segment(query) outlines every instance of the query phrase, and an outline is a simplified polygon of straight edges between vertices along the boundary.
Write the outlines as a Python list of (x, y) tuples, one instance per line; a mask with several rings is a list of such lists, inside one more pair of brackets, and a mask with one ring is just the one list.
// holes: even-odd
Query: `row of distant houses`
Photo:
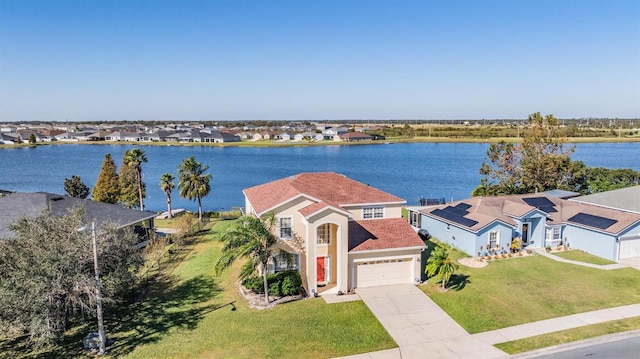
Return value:
[(194, 128), (185, 127), (178, 129), (155, 129), (148, 131), (141, 130), (135, 131), (124, 129), (111, 130), (79, 129), (70, 132), (59, 130), (26, 129), (0, 132), (0, 144), (14, 144), (27, 141), (33, 135), (36, 142), (48, 142), (57, 141), (68, 142), (91, 141), (140, 142), (166, 142), (189, 143), (220, 143), (239, 142), (243, 140), (251, 141), (268, 140), (285, 142), (290, 141), (298, 142), (303, 141), (315, 142), (320, 141), (344, 141), (349, 142), (383, 140), (384, 136), (376, 134), (369, 134), (361, 132), (354, 132), (345, 127), (332, 127), (319, 131), (306, 131), (302, 132), (266, 130), (253, 132), (249, 131), (223, 130), (211, 128)]

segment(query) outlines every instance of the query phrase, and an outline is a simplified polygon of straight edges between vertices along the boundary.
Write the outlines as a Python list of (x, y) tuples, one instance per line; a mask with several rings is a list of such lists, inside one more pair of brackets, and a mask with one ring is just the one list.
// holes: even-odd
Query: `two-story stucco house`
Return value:
[[(420, 280), (422, 267), (421, 253), (426, 247), (414, 229), (400, 216), (405, 200), (339, 174), (330, 172), (304, 173), (249, 188), (244, 190), (247, 213), (259, 216), (272, 212), (278, 219), (277, 235), (279, 239), (277, 247), (293, 255), (308, 294), (324, 292), (345, 292), (358, 287), (403, 283), (414, 283)], [(284, 260), (276, 256), (271, 270), (277, 271), (286, 267)]]

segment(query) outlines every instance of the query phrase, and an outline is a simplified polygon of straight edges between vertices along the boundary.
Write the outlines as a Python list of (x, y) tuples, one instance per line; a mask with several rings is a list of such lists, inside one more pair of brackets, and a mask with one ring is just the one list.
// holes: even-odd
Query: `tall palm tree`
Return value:
[(173, 218), (172, 214), (171, 203), (171, 193), (175, 185), (174, 181), (175, 177), (170, 173), (165, 173), (161, 175), (159, 184), (162, 191), (166, 194), (167, 198), (168, 214), (168, 218)]
[(179, 181), (178, 185), (179, 191), (179, 195), (184, 198), (191, 200), (197, 199), (199, 210), (199, 220), (201, 223), (203, 214), (201, 200), (205, 196), (209, 194), (211, 189), (209, 183), (212, 175), (204, 173), (210, 167), (199, 162), (196, 162), (195, 158), (192, 155), (191, 157), (184, 159), (178, 167), (178, 171)]
[(144, 201), (143, 203), (144, 194), (142, 180), (142, 163), (146, 163), (148, 160), (143, 150), (136, 148), (131, 150), (126, 150), (124, 155), (123, 162), (125, 165), (133, 167), (135, 169), (138, 189), (140, 206), (140, 210), (144, 212)]
[(450, 257), (447, 249), (441, 246), (436, 246), (431, 252), (426, 264), (425, 273), (430, 277), (436, 275), (440, 276), (442, 283), (442, 288), (446, 289), (446, 284), (449, 280), (451, 276), (459, 267)]
[(274, 246), (278, 240), (275, 234), (274, 229), (278, 220), (272, 212), (266, 214), (261, 218), (250, 215), (243, 216), (231, 227), (224, 233), (221, 239), (224, 243), (221, 256), (216, 262), (214, 268), (216, 275), (233, 264), (237, 258), (244, 257), (249, 260), (242, 266), (240, 273), (240, 278), (244, 279), (255, 273), (257, 269), (261, 270), (263, 279), (265, 295), (265, 303), (269, 304), (267, 276), (267, 267), (274, 254)]

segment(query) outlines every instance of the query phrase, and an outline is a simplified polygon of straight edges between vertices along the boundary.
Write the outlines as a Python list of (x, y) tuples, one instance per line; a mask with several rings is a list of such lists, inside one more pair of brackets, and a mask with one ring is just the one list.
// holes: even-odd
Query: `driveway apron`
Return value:
[(498, 358), (506, 356), (504, 352), (472, 336), (451, 318), (427, 296), (414, 285), (407, 284), (395, 285), (365, 288), (358, 288), (357, 293), (368, 307), (399, 346), (399, 351), (386, 351), (387, 355), (380, 351), (381, 357), (406, 359), (411, 358)]

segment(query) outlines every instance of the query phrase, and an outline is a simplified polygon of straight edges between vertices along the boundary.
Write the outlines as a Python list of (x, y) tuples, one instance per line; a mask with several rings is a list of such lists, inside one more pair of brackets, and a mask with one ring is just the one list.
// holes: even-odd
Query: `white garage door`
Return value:
[(411, 283), (413, 274), (412, 268), (413, 263), (411, 258), (406, 259), (382, 260), (359, 263), (357, 267), (356, 287), (365, 287), (385, 285), (404, 283)]
[(640, 257), (640, 238), (636, 239), (628, 239), (626, 240), (620, 239), (619, 244), (619, 259), (623, 259), (636, 257)]

